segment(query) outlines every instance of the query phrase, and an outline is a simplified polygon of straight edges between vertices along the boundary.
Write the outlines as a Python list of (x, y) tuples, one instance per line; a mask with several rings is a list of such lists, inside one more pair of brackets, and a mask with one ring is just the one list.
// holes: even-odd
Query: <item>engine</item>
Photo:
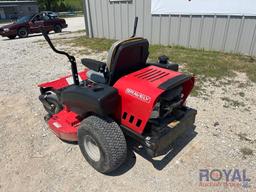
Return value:
[(175, 109), (176, 109), (181, 107), (183, 102), (182, 98), (183, 94), (182, 95), (183, 88), (184, 87), (180, 86), (176, 88), (163, 93), (160, 97), (159, 100), (154, 107), (153, 111), (152, 111), (150, 119), (152, 120), (154, 119), (159, 121), (165, 118), (169, 115), (173, 113)]

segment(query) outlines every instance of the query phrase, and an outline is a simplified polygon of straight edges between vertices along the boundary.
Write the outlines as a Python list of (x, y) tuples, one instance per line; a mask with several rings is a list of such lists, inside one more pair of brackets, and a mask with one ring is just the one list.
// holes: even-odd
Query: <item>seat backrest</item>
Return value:
[(114, 43), (109, 52), (109, 54), (107, 64), (108, 68), (110, 72), (109, 80), (109, 84), (112, 85), (120, 78), (123, 76), (140, 69), (144, 68), (146, 65), (146, 61), (148, 57), (148, 50), (149, 44), (147, 40), (143, 38), (132, 38)]

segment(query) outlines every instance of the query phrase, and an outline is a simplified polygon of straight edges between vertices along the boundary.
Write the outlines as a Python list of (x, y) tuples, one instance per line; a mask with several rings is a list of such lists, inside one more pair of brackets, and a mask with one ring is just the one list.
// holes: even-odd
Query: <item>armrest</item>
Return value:
[(96, 60), (90, 59), (83, 58), (85, 59), (81, 59), (82, 64), (86, 67), (94, 71), (99, 72), (104, 72), (106, 65), (107, 64)]

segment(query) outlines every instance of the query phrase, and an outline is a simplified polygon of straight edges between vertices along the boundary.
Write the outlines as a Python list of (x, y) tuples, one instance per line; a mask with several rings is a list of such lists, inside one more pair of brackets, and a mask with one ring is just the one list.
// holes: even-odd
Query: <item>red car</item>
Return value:
[(42, 28), (48, 32), (53, 31), (56, 33), (58, 33), (62, 31), (62, 29), (67, 27), (66, 21), (63, 19), (57, 18), (53, 18), (48, 15), (44, 13), (40, 13), (42, 14), (38, 14), (29, 16), (25, 16), (20, 18), (15, 22), (11, 24), (0, 27), (0, 35), (4, 37), (8, 37), (9, 39), (13, 39), (17, 36), (21, 37), (19, 38), (24, 38), (33, 33), (41, 33)]

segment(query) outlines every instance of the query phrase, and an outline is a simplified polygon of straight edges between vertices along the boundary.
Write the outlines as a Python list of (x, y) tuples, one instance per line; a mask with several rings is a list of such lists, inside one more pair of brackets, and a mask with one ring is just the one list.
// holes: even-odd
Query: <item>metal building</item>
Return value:
[(152, 44), (173, 45), (178, 45), (192, 48), (239, 53), (256, 56), (256, 16), (244, 15), (237, 16), (227, 15), (152, 15), (151, 12), (151, 0), (84, 0), (84, 5), (85, 21), (88, 35), (91, 37), (101, 37), (113, 39), (120, 39), (127, 38), (132, 32), (132, 27), (135, 15), (139, 17), (139, 21), (137, 35), (147, 38)]
[(36, 1), (0, 1), (0, 19), (15, 19), (22, 16), (26, 15), (30, 15), (38, 12), (38, 6)]

